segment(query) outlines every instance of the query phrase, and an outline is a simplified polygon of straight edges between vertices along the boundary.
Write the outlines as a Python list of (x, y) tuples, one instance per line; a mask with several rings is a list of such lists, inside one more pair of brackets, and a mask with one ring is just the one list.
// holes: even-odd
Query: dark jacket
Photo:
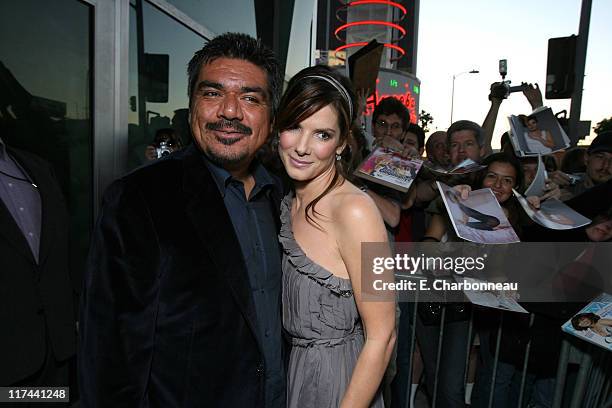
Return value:
[(63, 196), (55, 179), (50, 165), (38, 157), (22, 151), (7, 148), (7, 152), (18, 162), (37, 186), (41, 199), (42, 212), (39, 265), (35, 260), (25, 238), (4, 203), (0, 199), (0, 322), (1, 326), (0, 343), (0, 386), (6, 386), (15, 383), (33, 374), (42, 367), (45, 357), (47, 336), (56, 360), (64, 360), (75, 354), (76, 338), (73, 289), (68, 268), (68, 216)]
[[(263, 407), (265, 368), (247, 272), (237, 238), (222, 198), (197, 148), (191, 147), (135, 171), (110, 185), (105, 195), (101, 213), (94, 233), (82, 292), (79, 360), (81, 403), (82, 407)], [(279, 208), (281, 196), (274, 196), (275, 208)]]

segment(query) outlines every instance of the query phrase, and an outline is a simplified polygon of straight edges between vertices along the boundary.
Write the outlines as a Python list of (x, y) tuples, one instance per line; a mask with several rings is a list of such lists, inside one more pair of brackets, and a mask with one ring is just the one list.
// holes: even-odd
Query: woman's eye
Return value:
[(315, 134), (315, 138), (316, 137), (322, 140), (328, 140), (332, 137), (326, 132), (319, 132)]

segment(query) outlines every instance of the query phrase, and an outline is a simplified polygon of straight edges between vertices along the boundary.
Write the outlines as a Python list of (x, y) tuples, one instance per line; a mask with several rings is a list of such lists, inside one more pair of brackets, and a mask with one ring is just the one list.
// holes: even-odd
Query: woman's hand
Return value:
[(529, 204), (533, 209), (538, 210), (540, 209), (540, 206), (541, 202), (540, 197), (536, 196), (530, 196), (526, 198), (526, 199)]
[(156, 147), (152, 145), (148, 145), (145, 150), (144, 154), (145, 158), (149, 161), (156, 160), (157, 158), (157, 154)]
[(570, 185), (571, 183), (571, 179), (568, 175), (563, 172), (559, 170), (553, 172), (549, 172), (549, 179), (560, 187), (565, 187)]
[(561, 193), (561, 191), (558, 185), (549, 179), (545, 179), (545, 186), (543, 190), (544, 194), (540, 196), (540, 201), (544, 201), (549, 198), (553, 198), (560, 199)]
[(523, 94), (528, 101), (532, 107), (532, 111), (539, 107), (543, 106), (542, 94), (537, 83), (534, 84), (522, 82), (521, 85)]
[(459, 193), (462, 200), (466, 200), (468, 198), (469, 194), (472, 190), (470, 185), (465, 184), (461, 184), (453, 187), (453, 189)]
[(356, 118), (360, 118), (364, 112), (367, 106), (367, 99), (370, 93), (370, 89), (369, 88), (365, 89), (361, 88), (357, 90), (357, 101)]

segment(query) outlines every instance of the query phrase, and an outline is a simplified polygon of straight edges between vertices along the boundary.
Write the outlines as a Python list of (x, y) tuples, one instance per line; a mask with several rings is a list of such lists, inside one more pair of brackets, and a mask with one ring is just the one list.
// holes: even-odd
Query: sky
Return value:
[[(453, 120), (466, 119), (482, 123), (490, 107), (488, 97), (490, 84), (501, 80), (498, 70), (498, 59), (507, 59), (508, 73), (506, 80), (511, 80), (514, 86), (522, 82), (539, 83), (544, 98), (548, 44), (548, 39), (578, 34), (581, 4), (582, 0), (420, 0), (417, 65), (417, 77), (421, 80), (420, 107), (435, 118), (429, 130), (445, 130), (450, 124), (452, 81), (453, 75), (474, 69), (480, 70), (479, 74), (463, 74), (455, 77), (455, 86)], [(593, 126), (601, 120), (612, 116), (612, 45), (612, 0), (593, 0), (592, 5), (582, 102), (581, 119), (591, 121)], [(501, 104), (493, 139), (493, 148), (499, 148), (499, 139), (508, 126), (507, 117), (512, 114), (531, 113), (531, 107), (521, 92), (512, 94)], [(544, 104), (556, 112), (566, 109), (569, 117), (570, 99), (548, 100), (544, 99)], [(589, 143), (595, 133), (590, 136), (585, 142)]]

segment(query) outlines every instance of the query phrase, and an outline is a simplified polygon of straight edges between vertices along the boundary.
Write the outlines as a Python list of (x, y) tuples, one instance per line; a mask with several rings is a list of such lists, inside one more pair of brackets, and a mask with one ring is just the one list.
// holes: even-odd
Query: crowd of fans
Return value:
[[(492, 103), (482, 126), (469, 120), (455, 121), (447, 130), (434, 132), (426, 139), (422, 128), (410, 122), (408, 110), (396, 99), (383, 99), (372, 114), (372, 148), (384, 146), (408, 157), (423, 159), (428, 165), (449, 169), (468, 158), (486, 167), (481, 171), (447, 179), (443, 182), (461, 189), (467, 185), (474, 189), (491, 188), (516, 233), (523, 242), (603, 242), (612, 240), (612, 131), (601, 132), (589, 146), (574, 146), (559, 154), (542, 156), (548, 173), (543, 194), (529, 201), (536, 207), (549, 198), (560, 199), (572, 209), (592, 220), (587, 226), (564, 231), (549, 230), (538, 225), (525, 215), (512, 192), (513, 188), (523, 194), (536, 175), (538, 157), (517, 157), (507, 133), (503, 135), (500, 152), (494, 153), (491, 144), (497, 114), (503, 98), (498, 98), (492, 93), (489, 97)], [(441, 323), (428, 321), (418, 304), (418, 313), (414, 313), (414, 303), (399, 303), (400, 310), (396, 365), (390, 369), (395, 379), (392, 384), (392, 406), (412, 406), (421, 375), (429, 400), (433, 399), (434, 381), (437, 376), (436, 405), (444, 407), (463, 407), (471, 400), (471, 407), (488, 407), (500, 312), (475, 307), (472, 314), (475, 338), (468, 333), (471, 310), (467, 305), (447, 305), (447, 316), (453, 316), (445, 324), (440, 357), (438, 355)], [(493, 394), (493, 407), (516, 406), (526, 344), (531, 341), (531, 356), (526, 377), (529, 393), (525, 397), (533, 407), (551, 407), (561, 341), (560, 326), (578, 311), (583, 304), (576, 303), (562, 307), (549, 307), (545, 304), (524, 305), (535, 316), (530, 325), (529, 316), (504, 311), (506, 317)], [(436, 179), (423, 170), (405, 195), (388, 188), (367, 183), (365, 189), (377, 204), (395, 242), (446, 242), (459, 241), (438, 191)], [(523, 84), (523, 93), (534, 109), (542, 106), (542, 97), (538, 85)], [(410, 355), (413, 325), (416, 325), (416, 349), (414, 355)], [(469, 377), (465, 388), (466, 361), (472, 361)], [(356, 147), (363, 155), (367, 153), (367, 147), (362, 144)], [(480, 346), (472, 348), (472, 357), (468, 356), (468, 343)]]

